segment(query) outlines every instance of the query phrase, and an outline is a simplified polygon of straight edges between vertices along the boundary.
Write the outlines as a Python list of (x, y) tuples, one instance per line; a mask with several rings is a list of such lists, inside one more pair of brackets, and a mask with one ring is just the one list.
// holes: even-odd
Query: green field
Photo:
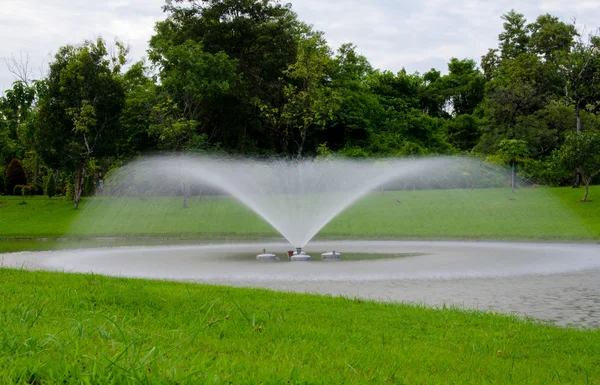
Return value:
[[(583, 190), (567, 188), (538, 188), (520, 189), (513, 196), (508, 189), (464, 190), (435, 190), (374, 193), (357, 202), (329, 223), (316, 237), (323, 239), (483, 239), (516, 240), (592, 241), (600, 239), (600, 187), (593, 187), (590, 196), (599, 196), (597, 202), (578, 203)], [(72, 211), (70, 202), (60, 198), (33, 197), (24, 199), (0, 196), (0, 238), (81, 237), (168, 238), (189, 239), (254, 239), (280, 236), (268, 223), (230, 197), (192, 197), (189, 209), (182, 208), (182, 198), (130, 198), (108, 199), (98, 198), (85, 201), (80, 210)]]
[(584, 330), (554, 327), (507, 316), (454, 309), (435, 310), (415, 306), (330, 297), (170, 282), (105, 277), (101, 276), (0, 269), (0, 384), (255, 384), (357, 384), (380, 383), (413, 384), (463, 383), (480, 384), (600, 384), (600, 330)]

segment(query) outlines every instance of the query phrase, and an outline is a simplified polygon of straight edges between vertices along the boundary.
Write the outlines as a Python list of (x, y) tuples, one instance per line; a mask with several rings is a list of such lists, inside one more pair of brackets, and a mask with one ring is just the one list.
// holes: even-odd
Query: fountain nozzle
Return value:
[(297, 247), (296, 250), (297, 254), (300, 255), (302, 251), (302, 248), (301, 247)]

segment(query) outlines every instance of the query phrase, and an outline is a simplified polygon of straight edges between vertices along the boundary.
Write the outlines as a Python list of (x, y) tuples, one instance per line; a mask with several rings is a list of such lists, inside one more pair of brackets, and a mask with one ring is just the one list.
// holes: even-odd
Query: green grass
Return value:
[[(582, 189), (560, 188), (532, 188), (518, 190), (514, 196), (508, 189), (403, 191), (371, 194), (347, 209), (326, 226), (316, 237), (323, 239), (469, 239), (587, 241), (600, 239), (600, 202), (580, 203)], [(71, 202), (59, 198), (51, 199), (40, 197), (26, 199), (23, 206), (21, 198), (0, 197), (0, 238), (73, 237), (97, 237), (205, 239), (254, 239), (280, 236), (271, 226), (247, 208), (228, 197), (192, 198), (189, 209), (183, 209), (181, 198), (123, 198), (114, 200), (100, 199), (86, 200), (79, 211), (71, 210)], [(592, 199), (600, 193), (600, 186), (594, 186), (590, 194)]]
[(0, 383), (5, 384), (271, 384), (361, 384), (376, 383), (421, 384), (463, 383), (476, 384), (600, 384), (600, 330), (584, 330), (555, 327), (508, 316), (454, 309), (436, 310), (415, 306), (330, 297), (170, 282), (105, 277), (101, 276), (0, 269)]

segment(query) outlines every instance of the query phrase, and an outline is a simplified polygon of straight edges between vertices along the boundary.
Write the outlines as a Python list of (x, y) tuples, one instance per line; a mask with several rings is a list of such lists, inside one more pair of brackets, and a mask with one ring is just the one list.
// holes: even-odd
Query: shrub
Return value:
[(55, 195), (57, 196), (59, 195), (63, 195), (63, 188), (61, 187), (56, 187), (55, 191)]
[(95, 185), (92, 177), (87, 177), (85, 182), (83, 194), (85, 196), (92, 196), (95, 192)]
[(57, 190), (55, 182), (54, 176), (50, 174), (47, 179), (45, 184), (46, 190), (45, 188), (46, 195), (50, 198), (51, 198), (55, 195), (56, 195)]
[(43, 186), (39, 184), (35, 184), (35, 195), (44, 195), (44, 190)]
[(74, 188), (74, 184), (69, 182), (65, 187), (65, 191), (64, 193), (65, 197), (69, 200), (74, 200), (74, 192), (75, 192)]
[(15, 185), (13, 189), (13, 194), (16, 196), (21, 196), (23, 193), (23, 185)]
[(1, 174), (0, 175), (0, 195), (5, 193), (5, 186), (3, 173)]
[(31, 197), (37, 193), (37, 189), (36, 185), (32, 184), (29, 184), (24, 186), (23, 185), (22, 194), (25, 196)]
[(26, 175), (23, 167), (21, 163), (18, 159), (13, 158), (8, 167), (6, 171), (5, 178), (5, 185), (7, 191), (15, 191), (15, 186), (20, 185), (26, 185), (27, 183)]

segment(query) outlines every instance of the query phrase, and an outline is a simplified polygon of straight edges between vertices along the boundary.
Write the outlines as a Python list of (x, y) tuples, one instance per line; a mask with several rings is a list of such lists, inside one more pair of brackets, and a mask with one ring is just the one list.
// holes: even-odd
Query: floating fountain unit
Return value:
[(301, 248), (296, 248), (296, 251), (288, 251), (288, 256), (291, 262), (292, 261), (309, 261), (311, 260), (311, 256), (306, 254), (307, 253), (303, 252)]
[(263, 249), (263, 253), (256, 256), (256, 259), (260, 261), (271, 261), (278, 260), (278, 259), (275, 254), (266, 252), (266, 249)]
[(341, 256), (342, 255), (334, 250), (333, 251), (327, 252), (322, 253), (321, 255), (323, 260), (339, 260)]

